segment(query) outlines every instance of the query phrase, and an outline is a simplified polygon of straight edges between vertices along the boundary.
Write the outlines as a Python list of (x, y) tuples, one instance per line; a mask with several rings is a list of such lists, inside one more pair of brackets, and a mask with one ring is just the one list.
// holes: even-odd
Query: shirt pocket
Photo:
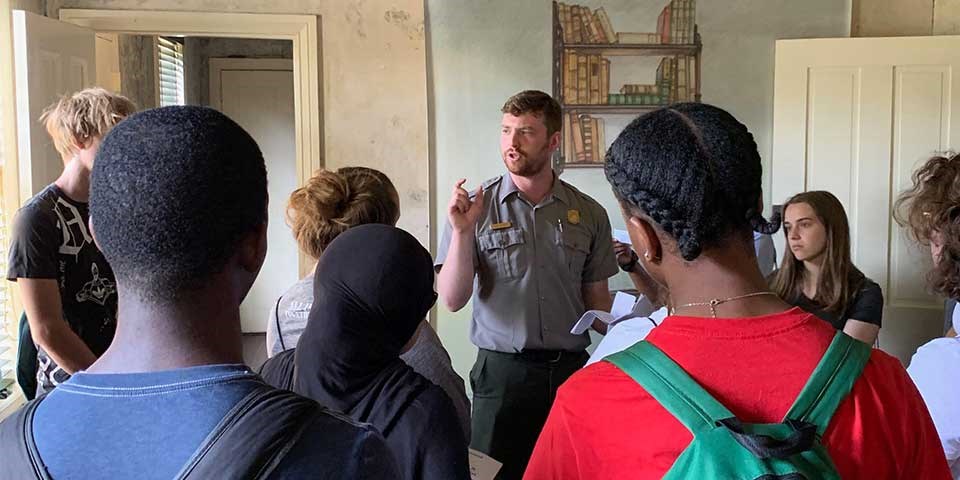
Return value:
[(589, 233), (580, 229), (568, 228), (562, 232), (557, 241), (561, 244), (567, 268), (573, 278), (577, 281), (581, 280), (586, 260), (590, 252), (591, 241), (591, 237)]
[(517, 228), (489, 232), (478, 236), (478, 245), (481, 257), (491, 270), (494, 270), (497, 278), (517, 278), (523, 275), (523, 248), (525, 241), (523, 231)]

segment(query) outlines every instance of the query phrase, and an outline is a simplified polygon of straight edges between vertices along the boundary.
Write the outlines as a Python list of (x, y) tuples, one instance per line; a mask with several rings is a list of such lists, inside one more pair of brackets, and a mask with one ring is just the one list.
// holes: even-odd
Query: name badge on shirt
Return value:
[(504, 222), (496, 223), (491, 225), (491, 230), (500, 230), (504, 229), (509, 228), (512, 226), (512, 222), (506, 221), (508, 222)]
[(567, 218), (568, 222), (575, 225), (580, 223), (581, 218), (579, 210), (568, 210), (567, 214)]

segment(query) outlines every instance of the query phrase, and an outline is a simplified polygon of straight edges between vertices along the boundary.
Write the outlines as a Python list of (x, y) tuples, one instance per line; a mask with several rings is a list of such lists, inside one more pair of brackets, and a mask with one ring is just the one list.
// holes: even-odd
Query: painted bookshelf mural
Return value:
[[(563, 110), (563, 140), (559, 163), (568, 167), (601, 166), (605, 155), (606, 133), (605, 117), (611, 115), (636, 115), (674, 103), (700, 100), (700, 57), (702, 46), (695, 22), (696, 0), (672, 0), (663, 7), (656, 21), (656, 30), (652, 32), (616, 31), (614, 25), (622, 27), (629, 23), (628, 18), (611, 17), (603, 7), (592, 9), (588, 6), (553, 2), (553, 74), (554, 96), (560, 100)], [(629, 67), (631, 62), (650, 62), (652, 57), (657, 63), (654, 75), (624, 80), (623, 76), (612, 75), (613, 69)]]

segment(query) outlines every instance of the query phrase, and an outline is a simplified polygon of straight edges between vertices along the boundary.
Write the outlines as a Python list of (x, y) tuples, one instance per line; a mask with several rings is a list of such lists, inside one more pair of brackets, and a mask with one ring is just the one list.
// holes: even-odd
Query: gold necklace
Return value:
[(763, 295), (776, 295), (774, 292), (764, 291), (762, 292), (756, 292), (728, 298), (724, 299), (713, 299), (707, 302), (690, 303), (671, 308), (671, 315), (674, 315), (677, 308), (684, 308), (698, 306), (709, 306), (710, 308), (712, 317), (717, 318), (715, 307), (718, 305), (732, 301)]

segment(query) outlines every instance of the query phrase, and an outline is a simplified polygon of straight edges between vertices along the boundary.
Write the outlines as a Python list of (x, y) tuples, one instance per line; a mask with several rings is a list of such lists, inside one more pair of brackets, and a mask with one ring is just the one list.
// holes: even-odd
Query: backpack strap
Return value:
[(640, 341), (626, 350), (608, 356), (603, 359), (618, 367), (639, 384), (691, 432), (695, 436), (713, 429), (722, 420), (734, 417), (732, 413), (715, 399), (673, 361), (654, 345), (646, 341)]
[(265, 384), (261, 384), (231, 409), (211, 432), (178, 474), (177, 479), (235, 478), (256, 479), (267, 478), (281, 463), (285, 456), (300, 438), (303, 433), (325, 409), (315, 402), (293, 393), (272, 388)]
[(11, 480), (50, 480), (50, 477), (39, 455), (33, 436), (33, 420), (36, 409), (45, 396), (41, 396), (29, 402), (8, 417), (4, 422), (0, 423), (0, 450), (0, 463), (3, 467), (4, 478)]
[(838, 331), (816, 368), (785, 417), (785, 419), (798, 420), (816, 425), (819, 437), (823, 435), (834, 413), (860, 376), (871, 355), (872, 347)]
[(281, 351), (288, 350), (283, 340), (283, 330), (280, 323), (279, 315), (279, 311), (280, 303), (283, 297), (282, 294), (277, 300), (274, 310), (275, 317), (274, 319), (277, 330), (277, 335), (280, 342), (281, 347)]

